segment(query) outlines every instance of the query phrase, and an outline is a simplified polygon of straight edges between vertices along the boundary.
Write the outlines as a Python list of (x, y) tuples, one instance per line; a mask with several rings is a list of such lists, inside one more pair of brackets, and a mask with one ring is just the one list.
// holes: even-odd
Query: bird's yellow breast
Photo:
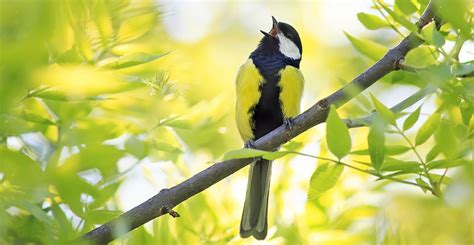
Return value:
[[(261, 97), (260, 87), (265, 81), (251, 59), (248, 59), (246, 63), (241, 66), (238, 73), (236, 83), (237, 102), (236, 105), (236, 121), (238, 129), (242, 139), (246, 141), (254, 139), (253, 128), (254, 130), (255, 126), (252, 118), (253, 114), (252, 114)], [(300, 111), (300, 105), (304, 84), (304, 79), (299, 69), (292, 66), (287, 66), (280, 70), (280, 81), (277, 83), (280, 88), (279, 100), (280, 100), (281, 111), (284, 118), (289, 118), (298, 115)]]
[(300, 112), (300, 105), (303, 92), (304, 84), (304, 78), (300, 70), (292, 66), (287, 66), (280, 71), (280, 78), (279, 85), (281, 89), (279, 97), (282, 108), (284, 118), (288, 118), (297, 116)]
[(245, 141), (253, 139), (253, 131), (252, 110), (257, 104), (259, 100), (261, 95), (259, 89), (260, 85), (265, 81), (253, 63), (251, 59), (248, 59), (246, 63), (243, 64), (239, 70), (237, 77), (236, 84), (237, 101), (236, 106), (236, 121), (238, 129), (242, 139)]

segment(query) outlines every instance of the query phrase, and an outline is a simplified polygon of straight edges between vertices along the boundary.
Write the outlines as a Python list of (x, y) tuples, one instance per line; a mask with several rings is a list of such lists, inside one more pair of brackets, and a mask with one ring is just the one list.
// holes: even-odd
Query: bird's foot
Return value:
[(290, 131), (293, 131), (295, 123), (293, 118), (289, 117), (290, 118), (285, 118), (283, 121), (283, 123), (286, 129)]
[(256, 149), (255, 141), (253, 140), (249, 140), (245, 142), (244, 147), (244, 148), (255, 149)]

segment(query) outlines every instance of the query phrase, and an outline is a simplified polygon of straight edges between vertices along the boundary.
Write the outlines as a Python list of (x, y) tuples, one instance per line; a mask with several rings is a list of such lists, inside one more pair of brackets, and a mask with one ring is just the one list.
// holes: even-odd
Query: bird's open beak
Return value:
[(265, 36), (276, 37), (276, 36), (280, 31), (278, 27), (278, 22), (275, 18), (275, 17), (272, 16), (273, 25), (271, 31), (269, 33), (262, 30), (261, 31)]

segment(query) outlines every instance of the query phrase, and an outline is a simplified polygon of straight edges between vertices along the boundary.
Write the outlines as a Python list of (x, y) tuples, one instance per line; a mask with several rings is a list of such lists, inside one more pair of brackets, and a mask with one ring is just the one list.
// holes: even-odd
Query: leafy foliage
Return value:
[[(346, 34), (349, 46), (338, 47), (316, 42), (308, 27), (298, 26), (306, 51), (302, 67), (308, 86), (307, 93), (329, 94), (340, 85), (329, 81), (322, 83), (320, 74), (347, 81), (383, 56), (393, 44), (412, 32), (423, 44), (407, 53), (400, 70), (386, 76), (375, 86), (342, 108), (331, 107), (326, 127), (307, 132), (273, 152), (248, 149), (235, 150), (240, 144), (232, 122), (231, 81), (239, 64), (230, 61), (247, 55), (248, 47), (254, 40), (244, 43), (238, 31), (216, 28), (200, 42), (191, 44), (175, 41), (162, 30), (168, 28), (161, 20), (161, 7), (152, 1), (95, 1), (9, 1), (0, 8), (1, 81), (0, 86), (0, 243), (69, 243), (91, 229), (116, 217), (140, 199), (192, 176), (224, 153), (223, 159), (260, 157), (275, 161), (269, 210), (269, 239), (276, 243), (343, 244), (381, 243), (473, 244), (470, 228), (474, 181), (472, 160), (474, 99), (473, 78), (474, 65), (468, 49), (473, 39), (472, 3), (467, 0), (438, 0), (440, 17), (420, 30), (414, 24), (428, 4), (428, 0), (372, 0), (373, 7), (356, 15), (362, 26), (371, 31), (369, 36)], [(238, 224), (245, 189), (246, 173), (239, 173), (176, 207), (181, 218), (162, 217), (120, 239), (116, 244), (239, 243)], [(349, 130), (339, 115), (352, 119), (371, 115), (368, 128)], [(435, 91), (414, 99), (406, 92), (429, 87)], [(400, 100), (406, 101), (402, 109), (385, 106)], [(130, 180), (142, 182), (137, 188)], [(215, 22), (229, 24), (216, 17)], [(398, 189), (402, 184), (410, 188)]]

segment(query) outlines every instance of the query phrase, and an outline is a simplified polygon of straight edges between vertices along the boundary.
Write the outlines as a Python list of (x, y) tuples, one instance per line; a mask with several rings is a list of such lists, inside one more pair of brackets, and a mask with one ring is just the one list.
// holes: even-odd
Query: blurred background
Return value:
[[(301, 66), (306, 82), (302, 106), (303, 110), (347, 83), (366, 69), (411, 31), (403, 20), (415, 23), (428, 3), (424, 0), (386, 1), (352, 0), (284, 1), (244, 1), (58, 0), (31, 1), (21, 0), (0, 0), (0, 243), (59, 243), (69, 241), (145, 201), (164, 188), (172, 187), (222, 159), (223, 153), (243, 147), (234, 120), (236, 72), (256, 47), (262, 36), (259, 30), (270, 31), (272, 16), (297, 28), (302, 40), (303, 54)], [(442, 111), (445, 124), (438, 134), (412, 152), (403, 137), (387, 130), (385, 141), (400, 150), (395, 153), (400, 161), (415, 161), (417, 153), (428, 154), (437, 145), (437, 154), (428, 161), (452, 159), (443, 149), (451, 145), (463, 160), (462, 164), (436, 165), (432, 173), (437, 176), (443, 195), (439, 198), (422, 188), (386, 180), (346, 168), (333, 188), (316, 196), (308, 196), (314, 170), (324, 162), (300, 155), (287, 155), (274, 163), (269, 208), (269, 234), (265, 242), (273, 244), (473, 244), (473, 220), (472, 119), (464, 115), (472, 112), (472, 77), (461, 80), (450, 77), (448, 82), (461, 83), (459, 90), (439, 91), (411, 104), (400, 116), (400, 126), (406, 116), (421, 107), (419, 120), (402, 134), (413, 139), (430, 115)], [(252, 239), (240, 239), (238, 231), (245, 194), (248, 167), (175, 207), (182, 217), (175, 219), (163, 216), (116, 240), (115, 244), (255, 243)], [(465, 66), (471, 73), (473, 68), (472, 5), (469, 1), (456, 0), (452, 5), (455, 14), (445, 16), (454, 23), (440, 30), (443, 45), (427, 43), (409, 54), (406, 62), (415, 67), (440, 67), (444, 64)], [(360, 96), (337, 111), (342, 118), (357, 118), (371, 113), (374, 107), (368, 98), (369, 91), (389, 108), (427, 85), (425, 78), (403, 71), (397, 71), (387, 76)], [(286, 148), (315, 156), (331, 157), (325, 138), (325, 125), (320, 125), (295, 138)], [(368, 128), (350, 129), (353, 151), (361, 150), (344, 158), (352, 164), (363, 167), (370, 157), (366, 152)], [(426, 176), (412, 172), (404, 173), (403, 180), (427, 182)], [(454, 18), (465, 13), (470, 22)], [(451, 132), (453, 141), (446, 141), (445, 135)]]

